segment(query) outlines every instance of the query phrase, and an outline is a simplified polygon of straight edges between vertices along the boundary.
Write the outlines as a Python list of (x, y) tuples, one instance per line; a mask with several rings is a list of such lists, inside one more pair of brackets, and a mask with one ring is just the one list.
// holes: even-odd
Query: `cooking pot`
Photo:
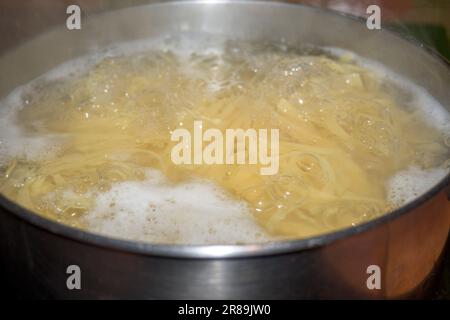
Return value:
[[(438, 265), (449, 233), (450, 209), (447, 192), (450, 179), (449, 174), (428, 192), (394, 212), (358, 226), (310, 238), (251, 245), (163, 245), (122, 240), (95, 234), (66, 226), (39, 216), (0, 195), (0, 237), (1, 275), (4, 286), (19, 297), (48, 298), (102, 298), (197, 299), (360, 298), (398, 298), (422, 295), (433, 272)], [(106, 12), (83, 20), (81, 30), (68, 30), (64, 24), (9, 51), (0, 58), (0, 95), (4, 96), (12, 90), (64, 62), (96, 51), (111, 44), (188, 31), (203, 32), (242, 39), (302, 43), (343, 48), (380, 63), (424, 88), (450, 111), (450, 70), (448, 62), (420, 44), (409, 41), (385, 29), (369, 30), (363, 20), (321, 9), (300, 5), (263, 1), (228, 1), (190, 1), (155, 3)], [(68, 286), (73, 270), (79, 271), (81, 288)]]

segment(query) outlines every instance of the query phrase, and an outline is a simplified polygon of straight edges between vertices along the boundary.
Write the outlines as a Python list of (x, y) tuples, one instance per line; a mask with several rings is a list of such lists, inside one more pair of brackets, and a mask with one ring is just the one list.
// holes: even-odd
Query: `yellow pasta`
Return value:
[[(291, 51), (264, 50), (246, 52), (225, 51), (224, 54), (195, 54), (182, 58), (176, 52), (157, 50), (123, 56), (104, 58), (83, 74), (60, 81), (48, 83), (31, 95), (30, 102), (18, 113), (18, 123), (30, 135), (55, 134), (63, 139), (53, 156), (36, 160), (15, 156), (2, 167), (0, 182), (1, 193), (40, 214), (63, 223), (83, 228), (83, 216), (89, 214), (97, 195), (108, 190), (117, 182), (143, 180), (146, 168), (159, 169), (174, 184), (193, 179), (205, 179), (213, 182), (233, 196), (248, 203), (257, 222), (273, 235), (279, 237), (306, 237), (362, 223), (394, 209), (387, 199), (386, 183), (393, 174), (412, 165), (428, 168), (439, 165), (448, 157), (448, 149), (440, 133), (421, 119), (420, 115), (403, 106), (383, 81), (371, 71), (347, 59), (336, 59), (321, 55), (302, 55)], [(181, 127), (191, 130), (194, 120), (202, 120), (205, 128), (217, 128), (223, 131), (228, 128), (278, 128), (280, 132), (280, 159), (279, 174), (271, 176), (260, 175), (258, 165), (174, 165), (170, 158), (171, 149), (175, 143), (170, 140), (171, 131)]]

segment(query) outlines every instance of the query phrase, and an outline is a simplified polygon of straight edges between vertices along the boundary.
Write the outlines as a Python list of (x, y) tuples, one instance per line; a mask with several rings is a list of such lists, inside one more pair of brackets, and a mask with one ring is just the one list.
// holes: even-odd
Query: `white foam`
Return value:
[(124, 238), (155, 243), (208, 244), (221, 244), (254, 243), (268, 241), (269, 237), (264, 231), (254, 220), (249, 209), (245, 203), (231, 199), (228, 195), (211, 183), (203, 181), (196, 181), (170, 186), (159, 171), (149, 170), (145, 181), (139, 182), (124, 182), (115, 184), (110, 191), (98, 194), (95, 208), (85, 216), (89, 230), (103, 234)]
[[(404, 90), (412, 95), (412, 100), (407, 104), (416, 112), (431, 126), (439, 130), (445, 139), (449, 140), (450, 134), (450, 113), (432, 96), (422, 87), (415, 84), (408, 79), (390, 70), (385, 66), (377, 62), (366, 59), (350, 51), (344, 49), (328, 47), (324, 49), (337, 56), (349, 56), (351, 59), (375, 73), (381, 79), (390, 81), (398, 87)], [(424, 170), (417, 167), (411, 167), (396, 174), (387, 182), (387, 193), (388, 201), (394, 206), (399, 207), (408, 203), (425, 193), (442, 180), (445, 176), (449, 174), (449, 169), (443, 168), (437, 168)]]
[[(53, 135), (27, 136), (22, 128), (18, 125), (16, 120), (18, 112), (27, 105), (23, 97), (27, 92), (31, 95), (37, 84), (44, 82), (50, 82), (78, 76), (86, 72), (96, 63), (107, 57), (122, 56), (144, 52), (154, 49), (176, 52), (181, 65), (189, 72), (189, 65), (188, 60), (193, 53), (199, 53), (218, 56), (222, 54), (226, 38), (197, 33), (186, 33), (182, 36), (176, 35), (168, 35), (152, 39), (146, 39), (116, 44), (62, 64), (24, 85), (17, 88), (0, 101), (0, 166), (5, 164), (9, 159), (18, 157), (30, 160), (42, 160), (54, 155), (61, 143), (61, 137)], [(210, 85), (212, 91), (217, 91), (221, 88), (219, 84), (212, 81)]]
[(35, 160), (47, 158), (55, 153), (62, 139), (54, 135), (27, 135), (21, 127), (17, 123), (17, 113), (26, 105), (26, 101), (23, 101), (22, 94), (30, 89), (28, 85), (16, 89), (3, 100), (0, 103), (0, 165), (4, 165), (11, 157), (19, 157), (24, 159)]
[(450, 136), (450, 113), (424, 88), (414, 83), (407, 78), (390, 70), (384, 65), (378, 62), (364, 58), (350, 51), (341, 48), (329, 47), (324, 47), (323, 49), (338, 57), (343, 56), (347, 56), (360, 65), (372, 71), (381, 79), (389, 81), (394, 84), (399, 88), (402, 89), (411, 94), (413, 99), (408, 104), (412, 107), (414, 111), (418, 111), (425, 121), (431, 126), (437, 129), (447, 136)]
[(182, 61), (187, 61), (192, 54), (201, 54), (206, 56), (211, 55), (223, 55), (227, 38), (223, 36), (212, 35), (206, 33), (184, 32), (183, 35), (174, 34), (170, 34), (163, 36), (150, 39), (143, 39), (126, 42), (117, 43), (104, 49), (102, 56), (104, 57), (125, 56), (135, 54), (144, 53), (156, 49), (165, 52), (170, 51), (176, 53), (178, 58)]
[(441, 168), (436, 168), (425, 170), (423, 170), (417, 167), (412, 167), (408, 169), (401, 171), (391, 178), (388, 184), (388, 201), (395, 206), (398, 207), (410, 202), (416, 198), (422, 195), (439, 182), (448, 172), (448, 170)]

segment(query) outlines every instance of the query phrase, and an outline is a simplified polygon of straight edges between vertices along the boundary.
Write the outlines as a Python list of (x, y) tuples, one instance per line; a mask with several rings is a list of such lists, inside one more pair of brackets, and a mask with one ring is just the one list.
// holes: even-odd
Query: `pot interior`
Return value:
[[(448, 87), (450, 76), (448, 64), (441, 58), (425, 49), (420, 45), (406, 40), (385, 29), (370, 31), (362, 20), (307, 6), (255, 1), (185, 1), (154, 4), (134, 7), (108, 12), (85, 19), (80, 30), (68, 30), (64, 26), (56, 28), (8, 52), (0, 58), (0, 68), (3, 72), (0, 78), (0, 95), (5, 96), (19, 86), (23, 85), (63, 63), (87, 55), (93, 55), (107, 48), (121, 43), (170, 35), (182, 34), (185, 38), (196, 33), (206, 33), (212, 37), (222, 37), (255, 42), (282, 42), (293, 46), (304, 44), (321, 47), (342, 48), (372, 61), (379, 63), (423, 88), (441, 104), (446, 110), (450, 112), (450, 94)], [(311, 246), (364, 230), (407, 211), (443, 189), (449, 178), (447, 174), (429, 192), (406, 207), (400, 208), (391, 214), (354, 228), (320, 237), (310, 238), (300, 242), (290, 241), (278, 246), (286, 247), (299, 242), (303, 246)], [(213, 254), (208, 248), (203, 248), (205, 255)], [(277, 247), (277, 244), (270, 244), (271, 248)], [(61, 227), (53, 225), (52, 229)], [(21, 210), (14, 207), (13, 211)], [(22, 213), (25, 217), (29, 213)]]

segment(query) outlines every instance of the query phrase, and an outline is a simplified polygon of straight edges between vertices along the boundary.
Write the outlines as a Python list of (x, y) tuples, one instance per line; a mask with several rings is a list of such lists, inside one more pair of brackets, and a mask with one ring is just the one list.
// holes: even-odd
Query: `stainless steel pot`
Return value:
[[(0, 252), (3, 283), (21, 297), (68, 298), (269, 298), (391, 298), (404, 297), (422, 293), (426, 282), (437, 265), (447, 239), (450, 223), (450, 208), (446, 192), (450, 180), (449, 175), (430, 191), (410, 204), (390, 214), (356, 227), (312, 238), (259, 245), (229, 246), (201, 246), (159, 245), (119, 240), (93, 234), (61, 225), (38, 216), (0, 196)], [(370, 31), (361, 20), (310, 7), (272, 2), (250, 1), (187, 1), (146, 5), (108, 12), (83, 21), (82, 30), (70, 31), (61, 26), (26, 43), (0, 58), (0, 94), (5, 95), (13, 89), (59, 64), (113, 43), (187, 30), (200, 31), (246, 39), (278, 40), (283, 37), (287, 42), (297, 42), (346, 48), (368, 58), (380, 62), (425, 88), (450, 111), (450, 66), (435, 54), (386, 30)], [(81, 290), (67, 290), (68, 265), (78, 265), (81, 269)], [(381, 289), (370, 290), (367, 286), (369, 265), (378, 265), (381, 271)]]

